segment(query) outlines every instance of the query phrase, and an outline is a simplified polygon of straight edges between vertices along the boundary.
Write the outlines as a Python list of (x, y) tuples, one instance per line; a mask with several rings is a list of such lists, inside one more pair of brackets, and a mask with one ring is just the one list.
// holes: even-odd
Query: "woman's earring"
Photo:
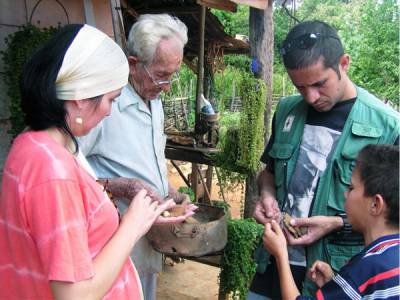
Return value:
[(83, 119), (80, 117), (76, 117), (75, 122), (80, 125), (84, 124), (83, 123)]

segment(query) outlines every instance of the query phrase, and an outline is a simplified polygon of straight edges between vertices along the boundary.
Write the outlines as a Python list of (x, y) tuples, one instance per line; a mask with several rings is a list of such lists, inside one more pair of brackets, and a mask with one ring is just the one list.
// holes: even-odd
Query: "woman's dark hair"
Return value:
[(25, 124), (35, 131), (56, 127), (61, 129), (73, 139), (76, 151), (78, 148), (78, 144), (69, 127), (66, 121), (67, 112), (65, 109), (65, 101), (57, 99), (55, 83), (65, 55), (69, 47), (83, 25), (81, 24), (71, 24), (64, 27), (59, 31), (39, 50), (30, 58), (24, 66), (21, 76), (20, 84), (21, 98), (21, 106), (25, 116)]
[(356, 167), (359, 172), (361, 181), (364, 186), (364, 196), (372, 196), (379, 194), (382, 196), (388, 208), (388, 211), (386, 215), (386, 221), (393, 226), (399, 227), (399, 145), (366, 145), (360, 152), (357, 158)]
[[(328, 24), (321, 21), (306, 21), (297, 25), (291, 29), (282, 45), (281, 49), (285, 49), (290, 44), (294, 46), (288, 51), (283, 53), (282, 58), (286, 69), (296, 69), (294, 70), (305, 68), (315, 64), (322, 58), (325, 68), (332, 68), (338, 75), (340, 80), (340, 73), (338, 67), (340, 59), (344, 52), (342, 44), (336, 30)], [(307, 39), (310, 35), (315, 38), (313, 43), (307, 43), (307, 40), (303, 41), (302, 38)]]

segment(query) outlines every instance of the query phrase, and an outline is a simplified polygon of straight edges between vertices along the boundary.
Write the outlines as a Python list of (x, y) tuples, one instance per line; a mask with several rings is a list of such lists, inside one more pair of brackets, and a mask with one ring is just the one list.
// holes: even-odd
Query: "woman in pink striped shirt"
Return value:
[(122, 87), (127, 84), (129, 67), (124, 53), (114, 41), (96, 28), (86, 25), (68, 25), (62, 29), (40, 50), (32, 57), (23, 70), (21, 81), (21, 100), (27, 129), (15, 139), (5, 165), (0, 203), (0, 299), (143, 299), (140, 282), (129, 255), (137, 240), (146, 233), (162, 212), (174, 205), (172, 200), (159, 205), (142, 191), (132, 200), (129, 208), (120, 220), (113, 204), (96, 181), (96, 177), (79, 151), (75, 136), (84, 136), (105, 117), (109, 115), (112, 102), (120, 93)]

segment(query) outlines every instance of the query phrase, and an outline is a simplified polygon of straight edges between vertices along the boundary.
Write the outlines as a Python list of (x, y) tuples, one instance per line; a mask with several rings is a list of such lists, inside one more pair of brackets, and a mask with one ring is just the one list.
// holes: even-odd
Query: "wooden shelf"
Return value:
[(187, 146), (183, 146), (167, 143), (165, 150), (165, 155), (167, 159), (183, 161), (199, 164), (203, 164), (212, 166), (214, 163), (210, 158), (210, 154), (218, 153), (220, 150), (216, 148), (193, 147)]
[(209, 256), (204, 256), (196, 258), (191, 257), (189, 258), (184, 258), (186, 259), (200, 263), (216, 267), (220, 267), (220, 265), (221, 255), (213, 255)]

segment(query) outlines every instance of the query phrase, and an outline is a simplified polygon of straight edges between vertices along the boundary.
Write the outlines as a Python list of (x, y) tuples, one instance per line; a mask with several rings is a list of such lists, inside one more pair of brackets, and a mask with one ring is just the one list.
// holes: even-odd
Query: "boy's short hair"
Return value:
[(356, 167), (359, 172), (361, 180), (364, 186), (364, 196), (372, 196), (379, 194), (382, 196), (388, 208), (388, 211), (386, 215), (386, 221), (391, 225), (399, 227), (399, 147), (396, 145), (366, 145), (360, 152), (357, 158)]

